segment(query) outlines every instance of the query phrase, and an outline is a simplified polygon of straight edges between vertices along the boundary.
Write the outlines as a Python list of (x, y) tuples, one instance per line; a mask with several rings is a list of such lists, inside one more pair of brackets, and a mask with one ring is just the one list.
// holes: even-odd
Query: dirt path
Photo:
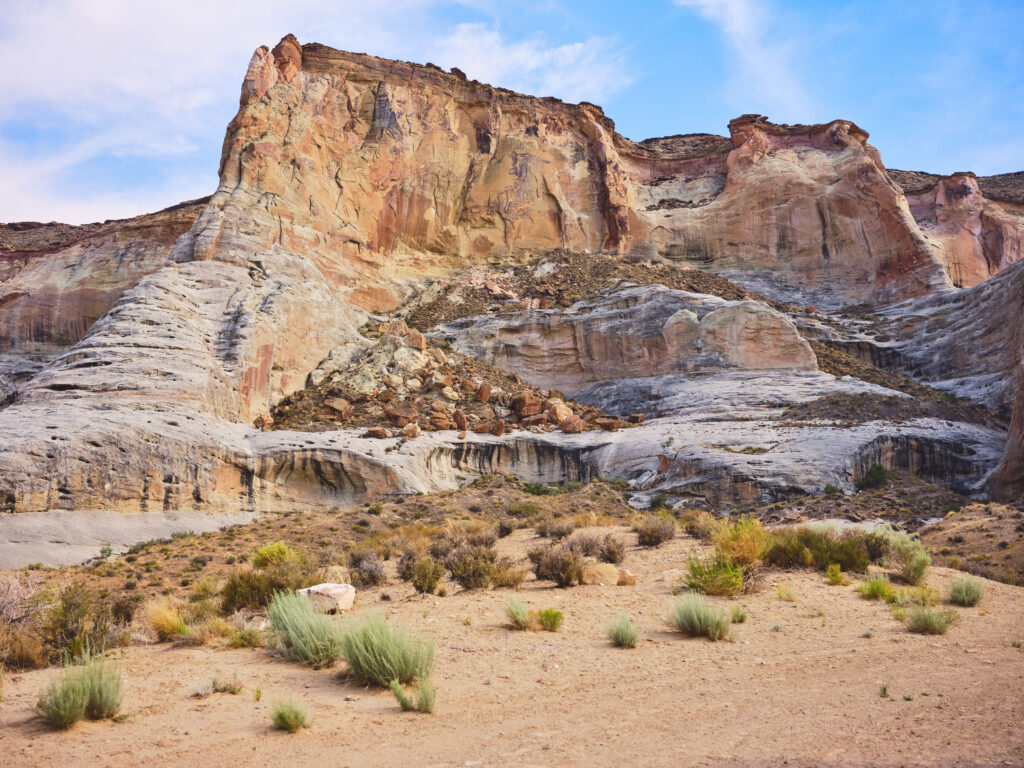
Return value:
[[(732, 643), (687, 639), (667, 631), (662, 617), (674, 598), (662, 572), (683, 566), (694, 541), (683, 536), (651, 552), (631, 548), (625, 565), (637, 575), (636, 587), (580, 587), (562, 591), (530, 581), (518, 596), (533, 608), (560, 607), (567, 617), (560, 633), (510, 631), (504, 625), (505, 590), (419, 598), (405, 584), (386, 587), (392, 601), (381, 601), (380, 590), (363, 593), (356, 614), (379, 611), (436, 640), (438, 704), (434, 716), (402, 713), (389, 693), (347, 683), (336, 670), (314, 671), (277, 659), (269, 651), (136, 645), (123, 651), (126, 722), (81, 723), (69, 732), (50, 732), (30, 711), (48, 672), (8, 673), (0, 713), (0, 761), (4, 766), (289, 765), (362, 766), (829, 765), (1024, 765), (1024, 652), (1011, 644), (1024, 639), (1024, 594), (1017, 588), (989, 581), (979, 607), (958, 609), (964, 618), (941, 637), (910, 635), (882, 603), (863, 601), (852, 587), (830, 587), (818, 573), (767, 571), (758, 592), (737, 601), (749, 614)], [(271, 706), (289, 697), (301, 701), (312, 713), (313, 727), (292, 737), (270, 729)], [(644, 636), (636, 650), (613, 649), (604, 638), (605, 622), (619, 613), (629, 614)], [(189, 693), (213, 677), (229, 680), (235, 674), (245, 687), (240, 694), (193, 699)], [(520, 530), (498, 547), (523, 553), (530, 534)], [(955, 571), (933, 568), (928, 584), (942, 590)], [(799, 601), (781, 602), (772, 584), (791, 582)], [(878, 695), (882, 684), (889, 686), (889, 699)]]

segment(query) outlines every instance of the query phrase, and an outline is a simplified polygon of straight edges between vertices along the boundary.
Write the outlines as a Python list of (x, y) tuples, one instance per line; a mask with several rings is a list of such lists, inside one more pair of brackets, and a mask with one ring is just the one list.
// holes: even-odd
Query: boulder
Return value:
[(342, 420), (350, 418), (353, 412), (353, 406), (349, 401), (343, 398), (330, 398), (325, 401), (325, 405), (336, 413)]
[(350, 610), (353, 606), (356, 594), (356, 588), (350, 584), (330, 583), (323, 583), (307, 588), (297, 590), (297, 594), (306, 596), (319, 610), (332, 613)]
[(619, 576), (616, 585), (619, 586), (634, 586), (636, 583), (636, 579), (633, 573), (627, 569), (621, 569), (619, 572)]

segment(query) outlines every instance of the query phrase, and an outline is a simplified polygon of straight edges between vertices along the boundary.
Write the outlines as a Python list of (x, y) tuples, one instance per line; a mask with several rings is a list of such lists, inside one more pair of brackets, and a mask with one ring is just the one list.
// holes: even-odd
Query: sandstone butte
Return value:
[[(79, 227), (26, 222), (0, 228), (0, 511), (66, 509), (259, 511), (296, 505), (334, 505), (368, 492), (428, 490), (456, 485), (479, 471), (507, 471), (542, 480), (620, 473), (642, 491), (731, 487), (739, 499), (818, 490), (828, 480), (848, 489), (869, 460), (940, 473), (943, 480), (1010, 497), (1024, 491), (1024, 396), (1019, 387), (1024, 201), (1018, 176), (934, 175), (887, 170), (865, 131), (846, 119), (818, 125), (778, 125), (754, 114), (732, 120), (726, 137), (696, 133), (634, 142), (620, 135), (598, 106), (525, 96), (468, 79), (460, 72), (343, 52), (286, 36), (276, 47), (256, 49), (244, 78), (238, 112), (227, 128), (214, 195), (146, 216)], [(431, 432), (392, 452), (354, 430), (310, 433), (258, 430), (282, 398), (302, 391), (325, 361), (345, 367), (372, 345), (359, 331), (371, 316), (400, 311), (434, 284), (473, 268), (501, 272), (556, 252), (585, 253), (626, 263), (665, 264), (716, 273), (748, 289), (754, 298), (741, 302), (687, 292), (604, 293), (579, 307), (488, 313), (441, 330), (465, 353), (517, 372), (532, 384), (572, 392), (604, 387), (602, 408), (615, 410), (611, 392), (633, 410), (658, 414), (682, 398), (741, 410), (876, 386), (823, 374), (808, 341), (827, 343), (978, 400), (1007, 418), (1017, 404), (1008, 429), (926, 422), (852, 429), (840, 440), (806, 431), (807, 455), (790, 442), (761, 456), (706, 450), (709, 439), (741, 440), (724, 415), (713, 429), (694, 415), (671, 457), (660, 451), (669, 421), (654, 419), (626, 432), (480, 435)]]

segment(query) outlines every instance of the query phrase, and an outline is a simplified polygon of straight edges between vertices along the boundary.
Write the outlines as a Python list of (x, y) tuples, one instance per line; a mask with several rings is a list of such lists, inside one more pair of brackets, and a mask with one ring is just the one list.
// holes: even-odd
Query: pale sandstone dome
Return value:
[[(10, 226), (0, 229), (0, 485), (0, 510), (66, 509), (259, 511), (305, 505), (334, 505), (369, 492), (428, 490), (453, 486), (482, 471), (510, 471), (533, 481), (618, 474), (644, 490), (689, 491), (704, 496), (768, 499), (832, 482), (847, 488), (872, 457), (931, 472), (923, 456), (937, 451), (940, 479), (974, 490), (986, 489), (1006, 435), (996, 429), (942, 422), (896, 425), (879, 422), (845, 431), (812, 426), (797, 440), (775, 427), (664, 409), (684, 390), (693, 401), (761, 414), (833, 391), (872, 388), (823, 374), (793, 319), (759, 302), (733, 302), (651, 286), (621, 289), (570, 308), (487, 315), (445, 330), (457, 344), (540, 385), (572, 391), (600, 385), (632, 400), (642, 381), (658, 381), (661, 421), (620, 433), (571, 435), (519, 432), (500, 438), (433, 433), (386, 454), (384, 444), (341, 430), (330, 433), (261, 432), (250, 426), (330, 360), (351, 360), (369, 344), (357, 331), (371, 312), (392, 311), (436, 279), (468, 266), (523, 262), (556, 249), (602, 252), (609, 258), (650, 259), (718, 272), (773, 299), (832, 307), (863, 303), (888, 312), (888, 326), (852, 325), (833, 340), (895, 348), (916, 373), (1009, 410), (1016, 381), (984, 382), (1017, 375), (1019, 305), (1002, 300), (1020, 291), (1022, 211), (1016, 202), (987, 198), (972, 175), (958, 174), (903, 195), (862, 130), (847, 120), (812, 126), (779, 126), (751, 114), (730, 122), (730, 138), (698, 135), (633, 142), (620, 136), (598, 107), (520, 95), (438, 69), (304, 45), (290, 37), (254, 52), (222, 151), (219, 186), (211, 199), (145, 217), (81, 228)], [(709, 451), (707, 444), (772, 444), (761, 457)], [(1012, 456), (1006, 457), (1000, 488), (1014, 487)], [(1014, 420), (1010, 445), (1021, 445), (1020, 414)], [(657, 447), (669, 435), (677, 441), (670, 457)]]

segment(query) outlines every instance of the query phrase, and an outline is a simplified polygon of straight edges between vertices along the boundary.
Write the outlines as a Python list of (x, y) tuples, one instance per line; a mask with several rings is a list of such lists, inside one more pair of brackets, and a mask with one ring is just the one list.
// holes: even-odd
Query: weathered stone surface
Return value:
[(332, 583), (322, 583), (311, 587), (297, 590), (297, 594), (304, 595), (320, 610), (326, 612), (340, 612), (350, 610), (353, 606), (356, 595), (356, 588), (350, 584)]
[(609, 291), (591, 301), (581, 301), (567, 310), (532, 310), (488, 315), (450, 324), (442, 329), (456, 349), (493, 365), (517, 372), (536, 387), (557, 387), (571, 394), (595, 382), (649, 376), (678, 371), (700, 372), (739, 367), (814, 370), (817, 366), (813, 351), (790, 320), (761, 302), (731, 302), (712, 296), (675, 291), (659, 286), (636, 286)]

